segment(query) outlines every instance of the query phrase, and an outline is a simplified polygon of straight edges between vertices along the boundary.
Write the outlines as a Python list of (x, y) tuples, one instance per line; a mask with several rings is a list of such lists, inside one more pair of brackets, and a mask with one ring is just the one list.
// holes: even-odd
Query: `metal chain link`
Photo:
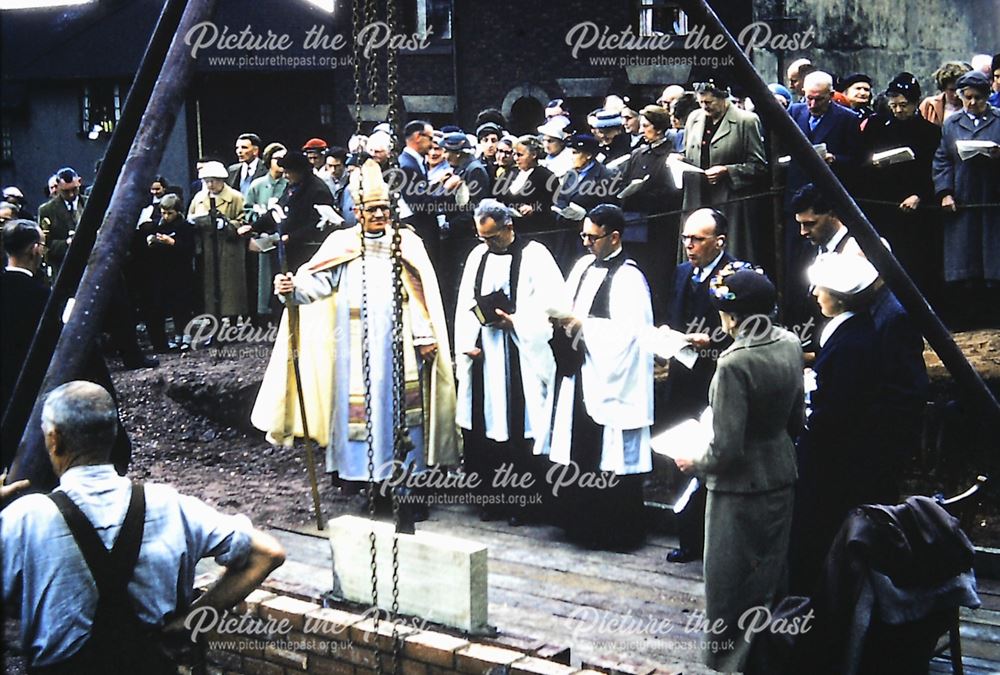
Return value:
[[(373, 49), (367, 63), (367, 68), (369, 103), (373, 107), (377, 104), (378, 98), (378, 51)], [(366, 0), (365, 25), (370, 27), (377, 22), (377, 0)]]
[[(397, 109), (398, 52), (391, 44), (391, 40), (387, 48), (387, 99), (388, 107), (387, 118), (393, 139), (390, 162), (392, 166), (398, 166), (397, 145), (401, 130), (398, 125), (400, 121)], [(398, 18), (395, 0), (387, 0), (387, 20), (390, 36), (398, 35)]]
[(353, 51), (354, 96), (355, 118), (355, 134), (360, 135), (362, 130), (361, 109), (362, 104), (361, 75), (361, 60), (362, 52), (360, 44), (357, 37), (361, 29), (362, 15), (361, 6), (362, 0), (354, 0), (352, 3), (352, 22), (354, 42)]
[[(393, 404), (395, 409), (394, 440), (394, 473), (398, 476), (405, 471), (405, 462), (410, 444), (406, 423), (405, 384), (405, 373), (402, 312), (403, 306), (403, 297), (401, 251), (401, 229), (398, 223), (393, 222), (393, 233), (391, 247), (393, 286), (393, 326), (392, 331), (393, 353)], [(401, 650), (402, 646), (397, 623), (399, 608), (399, 587), (398, 530), (401, 522), (399, 488), (394, 487), (392, 493), (392, 506), (394, 523), (397, 530), (392, 543), (392, 601), (391, 608), (394, 670), (397, 674), (401, 672)], [(400, 481), (395, 480), (394, 484), (398, 485)]]
[[(376, 510), (377, 484), (375, 480), (374, 445), (372, 409), (371, 362), (368, 301), (368, 276), (366, 239), (362, 230), (361, 235), (361, 270), (362, 284), (361, 307), (363, 368), (364, 388), (364, 405), (368, 476), (367, 493), (369, 518), (374, 522)], [(377, 558), (376, 536), (373, 528), (369, 533), (370, 563), (374, 630), (377, 637), (379, 626)], [(376, 670), (381, 675), (382, 670), (380, 653), (376, 650)], [(359, 188), (359, 198), (362, 193)]]
[[(403, 323), (403, 294), (401, 240), (401, 228), (395, 217), (399, 196), (393, 193), (390, 197), (390, 221), (393, 225), (393, 236), (391, 249), (393, 288), (393, 347), (394, 403), (397, 413), (394, 456), (400, 471), (404, 471), (406, 456), (411, 445), (406, 424), (405, 369)], [(388, 111), (387, 116), (393, 140), (390, 150), (390, 166), (398, 166), (397, 141), (399, 136), (397, 106), (398, 63), (396, 50), (389, 44), (387, 48), (387, 95)], [(400, 675), (402, 671), (402, 641), (398, 628), (399, 598), (399, 534), (393, 538), (392, 555), (392, 602), (391, 606), (394, 674)], [(387, 21), (391, 35), (396, 34), (398, 25), (395, 0), (387, 0)], [(398, 531), (400, 523), (400, 506), (397, 490), (394, 488), (392, 502), (394, 522)]]

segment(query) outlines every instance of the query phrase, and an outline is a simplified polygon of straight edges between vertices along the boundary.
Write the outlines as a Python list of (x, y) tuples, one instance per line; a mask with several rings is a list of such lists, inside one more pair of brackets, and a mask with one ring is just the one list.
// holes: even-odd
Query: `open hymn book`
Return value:
[[(828, 151), (826, 143), (821, 143), (811, 146), (821, 158), (825, 157)], [(791, 161), (791, 155), (785, 155), (778, 158), (778, 165), (788, 165)]]
[(885, 166), (915, 160), (914, 151), (910, 148), (905, 146), (874, 153), (872, 157), (872, 164), (876, 166)]
[(1000, 147), (996, 142), (987, 140), (967, 139), (969, 140), (956, 140), (956, 148), (960, 158), (965, 161), (977, 155), (982, 155), (990, 158), (992, 149)]
[(702, 413), (698, 419), (688, 419), (662, 432), (651, 438), (651, 448), (655, 452), (673, 459), (679, 459), (692, 461), (696, 463), (705, 457), (714, 439), (713, 424), (713, 413), (711, 407), (707, 407)]

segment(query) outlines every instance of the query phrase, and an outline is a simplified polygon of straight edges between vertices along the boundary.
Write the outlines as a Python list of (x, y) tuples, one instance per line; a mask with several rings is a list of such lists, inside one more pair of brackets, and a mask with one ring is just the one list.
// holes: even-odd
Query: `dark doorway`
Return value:
[(509, 122), (511, 132), (519, 136), (524, 134), (535, 133), (537, 128), (544, 120), (544, 107), (542, 102), (532, 97), (521, 97), (512, 104)]

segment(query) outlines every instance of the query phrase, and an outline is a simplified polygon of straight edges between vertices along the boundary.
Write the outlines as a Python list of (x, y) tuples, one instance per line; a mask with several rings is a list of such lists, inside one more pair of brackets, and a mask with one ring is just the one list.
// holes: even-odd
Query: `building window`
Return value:
[(431, 29), (430, 41), (452, 40), (452, 5), (451, 0), (405, 0), (402, 6), (400, 23), (403, 32), (421, 34)]
[(5, 120), (0, 126), (0, 162), (7, 163), (13, 162), (13, 147), (10, 126)]
[(332, 103), (321, 103), (319, 107), (319, 123), (323, 126), (333, 126), (333, 117), (334, 111)]
[(681, 36), (688, 34), (688, 16), (681, 10), (677, 4), (663, 0), (640, 0), (639, 11), (639, 35), (643, 37), (671, 34)]
[(92, 140), (96, 140), (111, 134), (121, 117), (122, 100), (121, 87), (116, 83), (91, 83), (84, 85), (81, 96), (81, 134)]

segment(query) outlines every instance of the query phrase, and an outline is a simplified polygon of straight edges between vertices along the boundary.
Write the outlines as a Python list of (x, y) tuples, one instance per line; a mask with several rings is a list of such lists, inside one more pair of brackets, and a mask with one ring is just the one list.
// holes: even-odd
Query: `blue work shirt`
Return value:
[[(22, 647), (31, 666), (40, 667), (61, 662), (76, 653), (89, 638), (98, 599), (97, 586), (59, 510), (51, 499), (39, 493), (19, 498), (0, 513), (3, 603), (10, 609), (19, 608)], [(196, 564), (202, 558), (212, 555), (221, 566), (239, 568), (246, 564), (251, 546), (251, 523), (246, 517), (221, 514), (196, 498), (179, 494), (169, 486), (146, 484), (145, 489), (146, 510), (142, 543), (133, 578), (128, 587), (140, 620), (148, 624), (162, 625), (166, 615), (191, 603)], [(123, 524), (131, 493), (131, 480), (118, 475), (110, 464), (74, 467), (63, 473), (58, 489), (66, 493), (84, 513), (109, 551)]]

